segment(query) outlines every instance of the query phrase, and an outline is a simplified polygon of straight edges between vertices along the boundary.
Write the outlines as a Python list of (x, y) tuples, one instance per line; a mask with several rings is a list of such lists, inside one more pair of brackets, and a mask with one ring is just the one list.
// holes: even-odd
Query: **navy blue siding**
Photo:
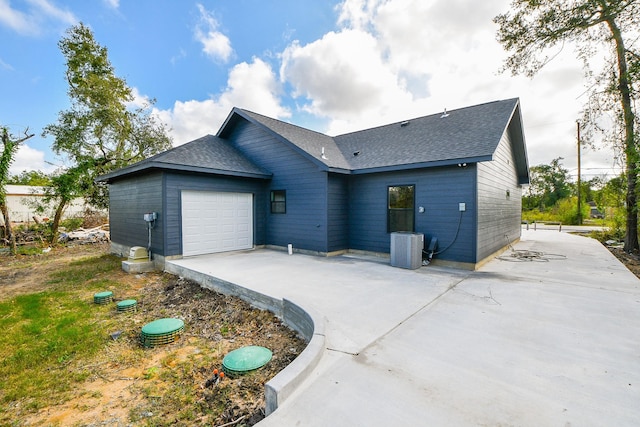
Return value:
[(327, 207), (329, 228), (327, 237), (328, 243), (328, 252), (349, 249), (349, 189), (347, 176), (336, 174), (330, 174), (328, 182)]
[(521, 207), (522, 189), (518, 182), (517, 172), (515, 166), (515, 160), (508, 133), (505, 133), (502, 138), (492, 161), (478, 164), (478, 262), (520, 237), (521, 231)]
[[(351, 176), (349, 191), (350, 218), (349, 223), (349, 244), (352, 249), (386, 253), (390, 253), (390, 235), (387, 231), (387, 186), (404, 185), (415, 185), (415, 231), (424, 234), (426, 242), (432, 237), (438, 237), (440, 251), (452, 245), (436, 258), (461, 262), (475, 262), (476, 233), (475, 224), (475, 167), (471, 165), (465, 168), (437, 168), (412, 171)], [(461, 202), (466, 203), (466, 211), (460, 214), (458, 207)], [(417, 211), (421, 206), (425, 208), (424, 214)]]
[(164, 254), (163, 247), (165, 220), (163, 205), (162, 182), (162, 173), (156, 172), (143, 175), (133, 176), (125, 180), (113, 182), (109, 187), (110, 202), (109, 217), (111, 241), (124, 246), (141, 246), (146, 248), (148, 244), (148, 231), (147, 224), (143, 218), (144, 213), (151, 212), (158, 212), (158, 219), (152, 233), (152, 242), (151, 249), (153, 253)]
[(271, 214), (268, 205), (270, 200), (266, 201), (267, 212), (266, 219), (266, 244), (284, 246), (291, 243), (294, 247), (321, 252), (328, 252), (327, 239), (327, 173), (321, 170), (310, 161), (276, 138), (273, 134), (257, 125), (240, 121), (228, 137), (244, 154), (256, 164), (273, 173), (273, 178), (268, 186), (267, 197), (270, 190), (286, 190), (286, 214)]
[(267, 203), (265, 194), (267, 183), (262, 180), (219, 176), (172, 173), (166, 173), (165, 180), (166, 217), (167, 237), (165, 241), (165, 255), (169, 256), (182, 254), (182, 228), (181, 205), (181, 191), (186, 190), (251, 193), (254, 195), (254, 221), (253, 225), (254, 233), (254, 245), (261, 245), (266, 244), (265, 234), (266, 226), (266, 215), (265, 208)]

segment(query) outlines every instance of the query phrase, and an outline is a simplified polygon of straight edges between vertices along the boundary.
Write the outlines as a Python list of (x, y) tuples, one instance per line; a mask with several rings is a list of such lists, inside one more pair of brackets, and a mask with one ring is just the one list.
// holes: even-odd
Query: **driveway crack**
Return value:
[(337, 350), (333, 351), (339, 351), (346, 354), (350, 354), (356, 356), (365, 351), (379, 341), (383, 339), (397, 329), (402, 325), (433, 304), (443, 297), (451, 291), (455, 289), (458, 285), (469, 277), (469, 275), (465, 275), (464, 277), (452, 283), (442, 292), (432, 299), (399, 322), (393, 327), (370, 343), (359, 352), (357, 353), (351, 353), (343, 351)]

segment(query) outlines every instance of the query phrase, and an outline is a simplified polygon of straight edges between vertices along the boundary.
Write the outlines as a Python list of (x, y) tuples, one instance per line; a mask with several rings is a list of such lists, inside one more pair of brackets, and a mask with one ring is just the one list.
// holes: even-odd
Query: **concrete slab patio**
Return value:
[(525, 231), (514, 252), (508, 251), (476, 272), (427, 266), (414, 271), (393, 268), (384, 260), (365, 260), (348, 257), (322, 258), (267, 250), (211, 255), (170, 261), (175, 268), (207, 274), (276, 298), (285, 298), (324, 317), (325, 351), (310, 375), (276, 411), (261, 422), (260, 426), (388, 426), (392, 425), (477, 426), (550, 426), (636, 426), (640, 424), (640, 281), (595, 240), (555, 231)]

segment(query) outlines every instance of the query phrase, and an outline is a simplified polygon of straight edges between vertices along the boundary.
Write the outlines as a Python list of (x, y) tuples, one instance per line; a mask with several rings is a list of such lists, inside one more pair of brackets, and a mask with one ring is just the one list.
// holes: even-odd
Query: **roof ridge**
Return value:
[(335, 137), (307, 128), (240, 108), (235, 108), (240, 114), (244, 114), (263, 126), (274, 132), (294, 146), (314, 161), (320, 163), (329, 168), (350, 169), (350, 163), (338, 145)]
[(264, 115), (253, 111), (238, 107), (238, 109), (246, 113), (256, 115), (267, 119), (272, 121), (276, 121), (298, 129), (324, 136), (325, 137), (333, 139), (333, 137), (322, 132), (316, 131), (290, 122), (275, 118)]

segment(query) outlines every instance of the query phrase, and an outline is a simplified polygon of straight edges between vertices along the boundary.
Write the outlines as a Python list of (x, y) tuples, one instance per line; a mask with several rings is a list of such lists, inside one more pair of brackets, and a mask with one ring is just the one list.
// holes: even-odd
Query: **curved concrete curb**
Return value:
[(278, 317), (282, 319), (283, 323), (300, 334), (308, 343), (302, 353), (290, 364), (273, 378), (265, 384), (265, 414), (269, 415), (279, 407), (310, 374), (318, 364), (325, 350), (325, 339), (324, 320), (311, 310), (305, 309), (286, 299), (281, 300), (255, 291), (170, 262), (166, 262), (165, 271), (194, 281), (206, 288), (228, 295), (239, 297), (253, 306), (271, 311)]
[[(325, 350), (325, 340), (324, 323), (320, 318), (308, 310), (304, 310), (300, 307), (284, 298), (283, 303), (283, 322), (301, 334), (309, 342), (302, 353), (290, 364), (273, 378), (265, 384), (265, 399), (266, 403), (265, 414), (267, 416), (277, 409), (278, 405), (286, 400), (304, 380), (308, 378), (310, 374), (318, 364)], [(296, 328), (301, 326), (305, 327), (304, 333)]]

